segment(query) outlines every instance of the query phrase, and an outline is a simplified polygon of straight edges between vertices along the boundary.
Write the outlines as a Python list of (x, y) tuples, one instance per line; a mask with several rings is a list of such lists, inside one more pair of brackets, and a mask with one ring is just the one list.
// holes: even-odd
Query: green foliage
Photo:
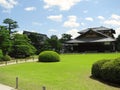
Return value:
[(3, 22), (3, 23), (8, 25), (7, 28), (9, 30), (9, 34), (13, 33), (12, 32), (11, 30), (13, 29), (18, 28), (18, 26), (17, 22), (9, 18), (6, 18)]
[(59, 62), (60, 60), (59, 54), (53, 51), (44, 51), (40, 53), (39, 56), (39, 62)]
[(120, 58), (116, 58), (118, 59), (110, 60), (105, 60), (99, 61), (93, 64), (92, 69), (92, 76), (96, 78), (99, 78), (103, 80), (115, 83), (119, 84), (120, 82)]
[(51, 38), (50, 38), (46, 40), (44, 45), (43, 50), (53, 50), (57, 52), (61, 52), (60, 51), (62, 47), (62, 46), (59, 40), (58, 41), (58, 37), (56, 35), (52, 35)]
[(112, 60), (108, 62), (103, 65), (101, 70), (102, 70), (101, 76), (103, 80), (105, 80), (111, 82), (120, 84), (120, 58), (114, 60)]
[(0, 62), (2, 60), (3, 54), (1, 48), (0, 51)]
[(116, 45), (117, 51), (120, 51), (120, 35), (119, 35), (116, 40)]
[(98, 78), (102, 77), (101, 76), (101, 69), (103, 64), (109, 61), (110, 60), (102, 60), (95, 62), (92, 66), (92, 76)]
[(5, 61), (10, 61), (11, 59), (12, 58), (8, 55), (4, 55), (6, 56), (3, 56), (2, 60)]
[(14, 49), (14, 52), (16, 52), (15, 55), (15, 57), (21, 57), (19, 58), (23, 57), (27, 57), (33, 54), (34, 54), (34, 53), (31, 46), (25, 45), (16, 45)]
[(21, 58), (30, 56), (31, 55), (35, 54), (36, 50), (34, 46), (32, 46), (29, 39), (26, 35), (20, 34), (15, 34), (13, 37), (13, 48), (10, 54), (12, 56), (17, 58), (17, 57)]
[(68, 34), (62, 34), (62, 36), (60, 40), (61, 43), (65, 43), (66, 41), (71, 40), (72, 35)]
[(0, 28), (0, 49), (2, 49), (4, 55), (8, 54), (11, 50), (12, 43), (11, 42), (10, 38), (9, 31), (7, 30), (3, 27), (4, 28)]
[(42, 50), (42, 49), (44, 46), (44, 42), (47, 38), (48, 40), (48, 37), (46, 35), (33, 32), (24, 31), (23, 34), (27, 35), (30, 40), (31, 40), (31, 44), (37, 49), (37, 52), (35, 53), (39, 54)]

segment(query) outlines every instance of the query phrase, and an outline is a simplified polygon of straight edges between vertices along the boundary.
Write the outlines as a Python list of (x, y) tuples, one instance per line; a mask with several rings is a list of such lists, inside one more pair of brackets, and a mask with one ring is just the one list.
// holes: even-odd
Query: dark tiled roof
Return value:
[(112, 31), (114, 34), (115, 32), (116, 31), (110, 28), (108, 28), (101, 26), (100, 27), (88, 28), (83, 30), (77, 33), (84, 33), (90, 30), (91, 29), (95, 31), (107, 31), (109, 30)]
[[(70, 44), (75, 43), (88, 43), (101, 42), (112, 42), (116, 40), (114, 38), (107, 35), (101, 32), (98, 31), (101, 30), (113, 30), (105, 27), (100, 26), (102, 27), (93, 28), (89, 28), (82, 31), (85, 32), (81, 34), (81, 35), (74, 39), (66, 42), (67, 43), (72, 43)], [(98, 37), (88, 37), (90, 38), (86, 37), (88, 38), (84, 37), (84, 35), (89, 33), (91, 31), (97, 34), (98, 35), (100, 36)]]
[(112, 38), (103, 38), (99, 39), (91, 38), (87, 39), (89, 38), (85, 39), (84, 37), (84, 39), (80, 39), (80, 40), (75, 39), (65, 42), (68, 43), (87, 43), (100, 42), (111, 42), (116, 40)]

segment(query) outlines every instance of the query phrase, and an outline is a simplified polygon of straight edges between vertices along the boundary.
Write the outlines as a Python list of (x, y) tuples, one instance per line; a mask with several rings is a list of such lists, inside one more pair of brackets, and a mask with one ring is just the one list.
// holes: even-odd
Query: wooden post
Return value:
[(16, 63), (17, 65), (18, 61), (16, 58)]
[(43, 85), (42, 90), (46, 90), (46, 87), (44, 86)]
[(16, 89), (18, 89), (18, 77), (16, 77)]
[(34, 55), (33, 57), (33, 62), (34, 60)]
[(5, 61), (6, 66), (7, 65), (7, 61)]

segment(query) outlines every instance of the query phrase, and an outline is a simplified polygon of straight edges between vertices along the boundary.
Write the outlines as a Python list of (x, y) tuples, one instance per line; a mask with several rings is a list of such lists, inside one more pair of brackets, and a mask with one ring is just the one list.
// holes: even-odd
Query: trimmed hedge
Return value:
[(120, 58), (116, 58), (118, 59), (110, 60), (104, 60), (95, 62), (92, 67), (92, 76), (96, 78), (102, 79), (102, 80), (114, 83), (120, 84)]
[(101, 76), (101, 69), (103, 64), (111, 60), (101, 60), (96, 62), (95, 62), (92, 67), (92, 76), (98, 78), (102, 77)]
[(8, 55), (4, 55), (6, 56), (3, 56), (2, 60), (5, 61), (10, 61), (11, 59), (12, 58)]
[(39, 54), (39, 59), (38, 57), (39, 61), (40, 62), (59, 62), (60, 60), (59, 54), (57, 52), (51, 51), (44, 51)]

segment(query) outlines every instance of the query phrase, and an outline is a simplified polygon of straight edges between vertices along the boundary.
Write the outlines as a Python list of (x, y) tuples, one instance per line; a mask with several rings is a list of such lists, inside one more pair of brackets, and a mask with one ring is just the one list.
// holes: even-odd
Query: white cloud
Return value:
[(20, 30), (16, 33), (20, 34), (23, 34), (23, 30)]
[(82, 22), (81, 25), (84, 26), (85, 26), (85, 23)]
[(84, 10), (83, 13), (88, 13), (88, 10)]
[(106, 25), (108, 25), (114, 27), (116, 32), (115, 37), (117, 37), (120, 33), (120, 15), (114, 14), (112, 14), (109, 18), (108, 16), (108, 20), (107, 18), (103, 23)]
[(60, 22), (62, 21), (62, 17), (64, 17), (60, 14), (61, 15), (53, 15), (46, 17), (49, 19), (53, 21)]
[(93, 18), (91, 17), (86, 17), (85, 20), (89, 21), (93, 21)]
[(23, 10), (30, 11), (35, 11), (36, 9), (36, 7), (27, 7)]
[(120, 25), (120, 21), (116, 20), (111, 20), (113, 19), (104, 21), (104, 24), (115, 26), (119, 26)]
[(73, 39), (81, 34), (78, 34), (79, 30), (75, 29), (71, 29), (73, 30), (70, 30), (65, 33), (70, 34), (72, 35), (72, 39)]
[(43, 7), (46, 9), (56, 6), (60, 8), (60, 10), (67, 10), (71, 9), (71, 7), (75, 5), (81, 1), (82, 0), (44, 0), (44, 1), (46, 5)]
[(57, 32), (57, 30), (53, 29), (51, 29), (47, 31), (51, 32)]
[(15, 0), (0, 0), (0, 6), (1, 6), (7, 10), (9, 10), (13, 8), (15, 7), (13, 6), (15, 6), (19, 3)]
[(81, 26), (80, 25), (77, 21), (77, 17), (75, 16), (68, 16), (68, 21), (65, 21), (63, 25), (64, 27), (68, 27), (73, 28)]
[(97, 18), (101, 20), (102, 20), (106, 19), (102, 16), (98, 16)]
[(120, 21), (120, 16), (115, 14), (113, 14), (112, 13), (111, 18), (117, 20), (119, 19)]
[(32, 24), (37, 26), (41, 26), (42, 24), (38, 22), (32, 22)]
[(114, 34), (115, 38), (119, 37), (117, 36), (120, 35), (120, 27), (115, 30), (116, 32), (115, 36)]
[(104, 24), (114, 26), (120, 26), (120, 16), (115, 14), (112, 14), (110, 18), (104, 21)]

